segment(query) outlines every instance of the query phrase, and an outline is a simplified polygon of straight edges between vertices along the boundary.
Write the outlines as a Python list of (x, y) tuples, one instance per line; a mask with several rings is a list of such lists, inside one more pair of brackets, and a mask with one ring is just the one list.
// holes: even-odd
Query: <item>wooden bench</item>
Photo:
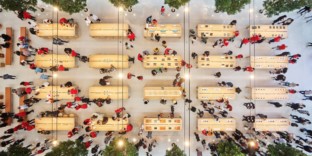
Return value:
[[(26, 95), (25, 95), (21, 97), (20, 96), (19, 103), (20, 107), (22, 105), (24, 105), (24, 100), (26, 99)], [(27, 121), (27, 116), (25, 116), (24, 118), (23, 116), (23, 121)], [(19, 108), (19, 112), (23, 112), (26, 110), (20, 109)]]
[(235, 131), (236, 127), (236, 120), (233, 118), (222, 118), (217, 120), (212, 118), (200, 118), (197, 123), (198, 125), (197, 124), (198, 131), (201, 131), (205, 129), (209, 131)]
[[(12, 111), (12, 91), (11, 87), (6, 87), (5, 90), (5, 112), (7, 112), (11, 113)], [(11, 125), (12, 123), (12, 118), (9, 118), (9, 120), (7, 122), (8, 125)]]
[[(27, 36), (27, 31), (26, 27), (21, 27), (20, 30), (20, 36), (28, 37)], [(22, 55), (20, 55), (20, 61), (25, 60), (26, 60), (26, 57)], [(20, 50), (21, 52), (23, 48), (20, 48)]]
[(11, 38), (11, 40), (7, 42), (11, 43), (10, 44), (9, 48), (6, 48), (5, 63), (7, 65), (11, 65), (12, 63), (13, 47), (13, 36), (14, 38), (13, 33), (12, 27), (8, 27), (7, 29), (6, 27), (6, 34), (10, 36)]
[(160, 118), (158, 121), (158, 118), (144, 118), (144, 130), (147, 131), (181, 131), (182, 129), (182, 124), (183, 122), (181, 118)]

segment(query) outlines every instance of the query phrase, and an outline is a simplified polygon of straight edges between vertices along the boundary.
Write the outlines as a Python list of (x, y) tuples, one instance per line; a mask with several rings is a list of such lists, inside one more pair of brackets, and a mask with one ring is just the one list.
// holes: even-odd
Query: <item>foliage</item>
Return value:
[(245, 5), (246, 5), (250, 3), (250, 0), (215, 0), (216, 13), (217, 12), (225, 12), (229, 15), (235, 14), (241, 11), (241, 9), (243, 9)]
[(5, 151), (0, 151), (0, 156), (7, 156), (8, 153)]
[(172, 7), (176, 9), (180, 9), (178, 8), (184, 5), (190, 1), (191, 0), (165, 0), (165, 4), (168, 4), (170, 8), (171, 7)]
[(86, 156), (88, 154), (88, 150), (86, 148), (83, 142), (77, 141), (73, 142), (75, 141), (68, 140), (68, 141), (59, 142), (61, 143), (57, 146), (52, 148), (52, 151), (46, 154), (46, 156)]
[(175, 144), (173, 144), (173, 146), (170, 150), (166, 150), (166, 156), (186, 156), (186, 155), (183, 150), (182, 150)]
[[(103, 156), (138, 156), (138, 152), (134, 144), (129, 142), (128, 139), (118, 138), (114, 138), (110, 143), (104, 150), (103, 152)], [(123, 140), (124, 143), (122, 147), (118, 147), (118, 141)]]
[(285, 144), (280, 144), (272, 145), (272, 144), (268, 146), (268, 154), (271, 156), (308, 156), (301, 151), (292, 147), (288, 146)]
[(289, 12), (298, 9), (307, 5), (310, 6), (312, 6), (312, 0), (265, 0), (263, 4), (265, 13), (268, 17), (270, 17), (274, 15), (280, 15), (278, 14), (285, 12)]
[(0, 0), (0, 4), (1, 6), (4, 10), (15, 11), (26, 10), (31, 9), (29, 10), (34, 10), (37, 4), (37, 0)]
[(20, 145), (10, 145), (8, 148), (8, 152), (7, 150), (8, 156), (19, 156), (23, 155), (24, 156), (30, 156), (31, 154), (31, 150), (27, 148), (23, 147)]
[(126, 9), (130, 8), (138, 3), (138, 0), (108, 0), (116, 7), (124, 7), (122, 8)]
[(77, 13), (84, 9), (87, 5), (86, 4), (86, 0), (41, 0), (44, 2), (48, 4), (50, 4), (56, 7), (58, 7), (59, 10), (66, 12), (70, 14)]
[(219, 156), (244, 156), (244, 155), (241, 151), (240, 147), (237, 146), (234, 142), (226, 141), (222, 141), (217, 144), (217, 152)]

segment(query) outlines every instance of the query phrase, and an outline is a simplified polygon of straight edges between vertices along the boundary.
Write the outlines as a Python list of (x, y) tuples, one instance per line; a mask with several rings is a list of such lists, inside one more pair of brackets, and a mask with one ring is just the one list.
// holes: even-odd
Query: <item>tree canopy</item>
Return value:
[(41, 0), (45, 3), (52, 5), (56, 7), (58, 7), (59, 10), (62, 11), (66, 12), (70, 14), (77, 13), (83, 10), (85, 10), (83, 9), (87, 6), (86, 4), (86, 0)]
[(27, 10), (29, 9), (34, 10), (37, 4), (37, 0), (0, 0), (0, 4), (3, 9), (6, 10), (12, 11)]
[(218, 12), (225, 12), (229, 15), (235, 14), (241, 11), (244, 7), (246, 5), (250, 3), (250, 0), (215, 0), (215, 5), (217, 13)]
[(268, 146), (268, 154), (271, 156), (308, 156), (301, 151), (292, 147), (288, 146), (285, 144), (278, 144), (272, 145), (272, 144)]
[[(108, 146), (107, 145), (103, 152), (103, 156), (137, 156), (139, 155), (137, 150), (134, 144), (129, 142), (128, 139), (125, 139), (117, 137), (112, 140)], [(118, 144), (118, 141), (121, 141), (119, 140), (123, 140), (123, 145), (121, 148)]]
[(116, 7), (124, 7), (122, 8), (126, 9), (130, 8), (138, 3), (138, 0), (108, 0)]
[(13, 145), (13, 144), (9, 146), (7, 150), (8, 151), (2, 151), (0, 152), (0, 156), (30, 156), (31, 154), (31, 150), (20, 145)]
[(264, 9), (265, 13), (268, 17), (270, 17), (274, 15), (280, 15), (278, 14), (285, 12), (289, 12), (298, 9), (307, 5), (310, 6), (312, 6), (312, 0), (265, 0), (263, 4)]
[(166, 150), (166, 156), (186, 156), (183, 150), (182, 150), (175, 144), (173, 144), (172, 148), (170, 150)]
[(85, 147), (84, 143), (79, 141), (74, 141), (76, 142), (70, 140), (61, 142), (60, 143), (58, 146), (52, 148), (52, 151), (46, 154), (46, 156), (86, 156), (88, 154), (88, 150)]
[(219, 156), (244, 156), (244, 155), (241, 151), (240, 147), (238, 147), (235, 143), (228, 141), (220, 141), (217, 145), (217, 152)]
[(165, 0), (165, 4), (168, 4), (170, 8), (171, 7), (177, 9), (178, 9), (182, 6), (189, 2), (191, 0)]

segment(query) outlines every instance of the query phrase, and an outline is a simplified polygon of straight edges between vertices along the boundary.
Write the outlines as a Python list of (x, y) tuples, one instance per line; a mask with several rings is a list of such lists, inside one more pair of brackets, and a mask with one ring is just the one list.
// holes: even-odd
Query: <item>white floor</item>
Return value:
[[(133, 12), (120, 12), (106, 0), (88, 0), (89, 13), (93, 13), (99, 16), (103, 22), (123, 22), (129, 24), (137, 37), (133, 49), (127, 51), (123, 45), (126, 40), (94, 38), (89, 37), (88, 28), (84, 22), (85, 12), (71, 15), (62, 12), (58, 12), (58, 17), (74, 18), (79, 26), (79, 38), (70, 39), (70, 43), (63, 46), (52, 45), (51, 39), (41, 38), (31, 35), (32, 47), (49, 47), (56, 53), (63, 54), (64, 47), (70, 47), (83, 55), (98, 54), (127, 54), (131, 56), (135, 56), (145, 50), (151, 51), (156, 47), (164, 50), (160, 43), (154, 42), (143, 37), (143, 30), (146, 17), (152, 15), (161, 23), (181, 23), (186, 34), (181, 38), (166, 39), (169, 47), (176, 50), (188, 62), (196, 67), (196, 62), (190, 58), (190, 52), (196, 52), (200, 54), (207, 50), (213, 55), (221, 55), (231, 49), (236, 54), (251, 55), (274, 55), (280, 53), (270, 49), (278, 44), (264, 44), (252, 46), (244, 46), (239, 50), (240, 39), (248, 36), (247, 26), (251, 24), (271, 24), (274, 18), (270, 19), (258, 13), (263, 1), (254, 1), (238, 14), (229, 16), (222, 13), (214, 14), (214, 0), (192, 0), (189, 4), (189, 9), (185, 12), (183, 7), (173, 14), (167, 5), (167, 16), (161, 16), (159, 11), (164, 1), (146, 0), (140, 0), (140, 3), (133, 7)], [(277, 109), (263, 101), (254, 101), (257, 106), (255, 110), (251, 112), (241, 105), (247, 101), (244, 96), (250, 96), (250, 91), (247, 87), (278, 86), (277, 82), (273, 82), (267, 70), (258, 70), (254, 71), (255, 79), (250, 79), (250, 73), (223, 69), (201, 69), (191, 68), (190, 73), (190, 80), (185, 83), (185, 87), (189, 96), (193, 101), (192, 105), (201, 108), (200, 101), (196, 99), (196, 86), (216, 86), (219, 81), (230, 81), (244, 90), (238, 95), (236, 100), (229, 101), (234, 108), (230, 115), (238, 120), (237, 128), (243, 131), (242, 115), (261, 113), (266, 114), (270, 117), (288, 117), (292, 110), (285, 107)], [(66, 109), (66, 112), (77, 114), (77, 124), (82, 124), (83, 120), (91, 116), (92, 112), (98, 112), (113, 115), (115, 109), (123, 105), (132, 116), (130, 120), (134, 127), (134, 131), (126, 135), (131, 139), (136, 137), (144, 116), (156, 117), (159, 112), (170, 113), (170, 103), (164, 106), (157, 101), (152, 101), (147, 105), (143, 105), (143, 87), (147, 85), (164, 86), (170, 86), (177, 72), (173, 70), (153, 77), (148, 69), (144, 69), (141, 63), (137, 61), (130, 68), (111, 74), (114, 78), (112, 85), (122, 84), (118, 77), (118, 73), (122, 72), (125, 77), (128, 72), (144, 76), (144, 81), (122, 79), (123, 84), (130, 86), (130, 100), (114, 101), (109, 105), (105, 105), (100, 109), (95, 105), (88, 109), (79, 111)], [(310, 23), (306, 24), (304, 19), (293, 12), (286, 15), (296, 20), (289, 28), (289, 38), (280, 42), (288, 45), (288, 50), (293, 54), (299, 53), (303, 56), (296, 65), (289, 65), (289, 71), (286, 75), (287, 81), (299, 83), (298, 90), (311, 89), (312, 85), (309, 82), (312, 75), (310, 60), (312, 56), (309, 49), (305, 46), (308, 41), (312, 41)], [(188, 112), (188, 106), (181, 100), (176, 108), (176, 113), (184, 119), (184, 129), (180, 132), (165, 132), (153, 133), (159, 144), (151, 153), (156, 156), (163, 155), (172, 142), (176, 142), (189, 155), (195, 155), (195, 149), (203, 146), (196, 142), (193, 133), (196, 129), (196, 115)], [(237, 27), (241, 34), (235, 42), (224, 48), (211, 48), (215, 39), (210, 39), (207, 45), (198, 42), (191, 45), (188, 36), (188, 29), (195, 29), (196, 25), (201, 23), (218, 24), (229, 24), (234, 19), (238, 20)], [(56, 85), (70, 80), (82, 90), (81, 95), (87, 96), (89, 86), (98, 86), (98, 80), (103, 76), (95, 69), (89, 68), (87, 64), (78, 62), (78, 68), (66, 72), (58, 73), (58, 77), (52, 82)], [(13, 65), (0, 69), (0, 75), (6, 73), (17, 75), (18, 79), (14, 81), (10, 80), (0, 82), (0, 93), (4, 93), (4, 87), (18, 88), (20, 81), (35, 81), (36, 86), (44, 82), (27, 67), (20, 66), (18, 57), (14, 56)], [(0, 33), (5, 33), (5, 27), (13, 27), (15, 42), (19, 36), (19, 26), (29, 26), (26, 21), (20, 21), (13, 12), (1, 12), (0, 22), (3, 26)], [(67, 132), (57, 132), (50, 136), (39, 135), (34, 131), (30, 133), (21, 131), (16, 134), (15, 139), (27, 137), (26, 144), (41, 141), (45, 138), (57, 137), (58, 140), (67, 140)], [(39, 22), (45, 18), (52, 18), (56, 21), (56, 15), (51, 6), (40, 4), (47, 11), (35, 13)], [(51, 110), (51, 105), (41, 102), (34, 106), (35, 113), (28, 116), (31, 120), (39, 112)], [(282, 102), (302, 102), (300, 94), (290, 96), (290, 100)], [(104, 132), (101, 132), (98, 138), (94, 140), (93, 145), (99, 144), (103, 145)], [(212, 74), (220, 70), (223, 76), (217, 80)], [(18, 102), (18, 97), (14, 95), (14, 111), (17, 112)], [(249, 64), (248, 59), (243, 59), (238, 64), (243, 67)], [(298, 129), (290, 128), (290, 132), (298, 135)], [(216, 138), (200, 136), (212, 142)], [(310, 102), (306, 100), (307, 110), (311, 109)], [(184, 146), (184, 141), (190, 142), (190, 146)], [(145, 155), (145, 151), (141, 148), (140, 155)], [(190, 72), (186, 69), (181, 71), (181, 76), (185, 72)], [(210, 151), (205, 150), (204, 155), (209, 155)], [(2, 132), (8, 128), (2, 128)]]

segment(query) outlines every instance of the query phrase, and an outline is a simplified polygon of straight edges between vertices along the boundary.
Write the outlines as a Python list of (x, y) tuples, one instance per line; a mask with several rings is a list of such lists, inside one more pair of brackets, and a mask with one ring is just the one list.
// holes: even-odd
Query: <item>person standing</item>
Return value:
[(215, 77), (220, 78), (221, 76), (221, 72), (218, 72), (214, 74)]
[(285, 15), (283, 15), (277, 18), (277, 19), (273, 21), (272, 25), (276, 25), (274, 24), (276, 23), (283, 20), (288, 16)]
[(273, 49), (282, 50), (284, 50), (288, 47), (284, 44), (271, 48)]
[(163, 6), (162, 5), (161, 10), (160, 12), (162, 13), (160, 14), (164, 16), (165, 14), (165, 7)]
[(278, 108), (284, 106), (278, 102), (268, 102), (268, 103), (273, 105)]
[(311, 7), (309, 6), (304, 6), (304, 7), (300, 9), (297, 13), (301, 15), (301, 16), (307, 12), (311, 12)]
[(284, 39), (282, 37), (278, 36), (276, 37), (272, 38), (274, 39), (269, 40), (268, 44), (269, 43), (270, 44), (274, 42), (278, 42), (282, 39)]

